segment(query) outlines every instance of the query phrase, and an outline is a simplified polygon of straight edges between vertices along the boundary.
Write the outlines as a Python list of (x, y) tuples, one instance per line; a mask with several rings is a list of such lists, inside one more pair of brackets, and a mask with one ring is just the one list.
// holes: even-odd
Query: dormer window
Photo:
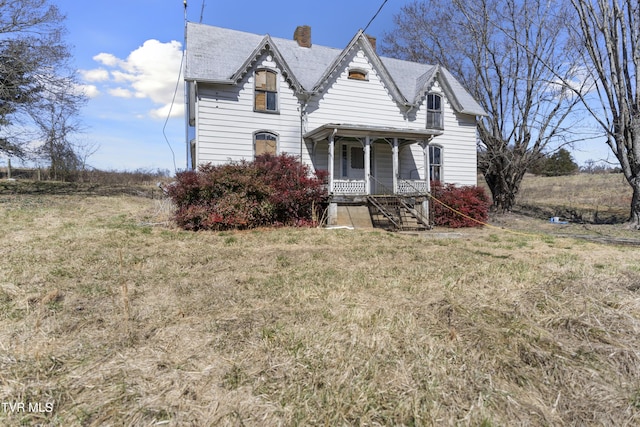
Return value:
[(443, 129), (442, 110), (442, 97), (437, 94), (427, 94), (427, 109), (426, 124), (426, 128), (431, 129)]
[(255, 74), (255, 93), (254, 110), (264, 112), (277, 112), (278, 109), (277, 104), (277, 73), (271, 70), (258, 70)]
[(365, 81), (369, 79), (366, 72), (362, 70), (358, 69), (350, 69), (348, 73), (348, 78), (350, 79), (357, 80), (361, 80)]

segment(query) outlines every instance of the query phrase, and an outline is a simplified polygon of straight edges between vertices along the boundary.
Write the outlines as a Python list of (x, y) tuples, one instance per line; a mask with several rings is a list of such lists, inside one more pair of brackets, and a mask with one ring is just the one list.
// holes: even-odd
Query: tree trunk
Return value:
[(629, 221), (630, 225), (640, 230), (640, 176), (630, 179), (629, 182), (633, 190), (633, 192), (631, 204)]
[(485, 174), (485, 180), (492, 194), (493, 208), (498, 211), (507, 212), (511, 211), (515, 205), (515, 201), (520, 182), (519, 181), (515, 183), (510, 181), (504, 174), (498, 171), (494, 173)]

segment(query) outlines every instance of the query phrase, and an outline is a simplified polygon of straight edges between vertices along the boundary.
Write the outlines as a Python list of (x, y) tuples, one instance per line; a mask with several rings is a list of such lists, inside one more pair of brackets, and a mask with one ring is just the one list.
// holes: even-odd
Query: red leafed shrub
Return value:
[(177, 174), (175, 183), (169, 187), (168, 192), (177, 207), (175, 218), (180, 227), (190, 230), (220, 230), (253, 228), (266, 225), (316, 225), (315, 219), (324, 207), (328, 197), (323, 182), (323, 174), (311, 174), (309, 167), (303, 164), (291, 155), (284, 154), (279, 156), (265, 155), (259, 156), (252, 162), (244, 161), (217, 166), (207, 165), (201, 166), (198, 171), (188, 171)]
[(452, 184), (443, 184), (437, 181), (431, 183), (431, 194), (437, 199), (454, 210), (449, 209), (437, 201), (431, 199), (431, 216), (436, 226), (443, 226), (451, 228), (476, 227), (483, 226), (478, 221), (483, 223), (487, 221), (490, 203), (489, 198), (481, 187), (473, 186), (456, 187)]

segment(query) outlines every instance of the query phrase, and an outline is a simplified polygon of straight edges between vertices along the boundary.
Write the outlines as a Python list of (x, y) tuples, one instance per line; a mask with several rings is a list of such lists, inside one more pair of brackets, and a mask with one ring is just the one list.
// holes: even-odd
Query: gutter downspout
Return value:
[(338, 128), (334, 128), (333, 132), (328, 136), (328, 141), (329, 145), (328, 150), (328, 173), (329, 185), (328, 192), (330, 197), (327, 215), (327, 225), (336, 225), (338, 217), (338, 210), (337, 203), (333, 201), (334, 177), (334, 166), (335, 144), (335, 136), (337, 133)]
[(300, 105), (300, 161), (302, 164), (303, 160), (303, 155), (304, 139), (303, 134), (304, 136), (304, 122), (306, 114), (307, 104), (307, 100), (304, 100)]
[(329, 156), (328, 160), (329, 164), (328, 163), (329, 183), (329, 193), (332, 194), (334, 187), (334, 168), (335, 146), (335, 136), (337, 133), (338, 128), (334, 128), (333, 132), (329, 137)]

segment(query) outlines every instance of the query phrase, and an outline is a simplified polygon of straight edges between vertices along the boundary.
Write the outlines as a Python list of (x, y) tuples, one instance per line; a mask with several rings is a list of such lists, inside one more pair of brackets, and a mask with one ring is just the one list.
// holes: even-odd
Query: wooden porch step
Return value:
[(430, 227), (417, 212), (415, 207), (402, 198), (397, 196), (368, 196), (367, 199), (373, 226), (395, 231), (420, 231), (430, 229)]

